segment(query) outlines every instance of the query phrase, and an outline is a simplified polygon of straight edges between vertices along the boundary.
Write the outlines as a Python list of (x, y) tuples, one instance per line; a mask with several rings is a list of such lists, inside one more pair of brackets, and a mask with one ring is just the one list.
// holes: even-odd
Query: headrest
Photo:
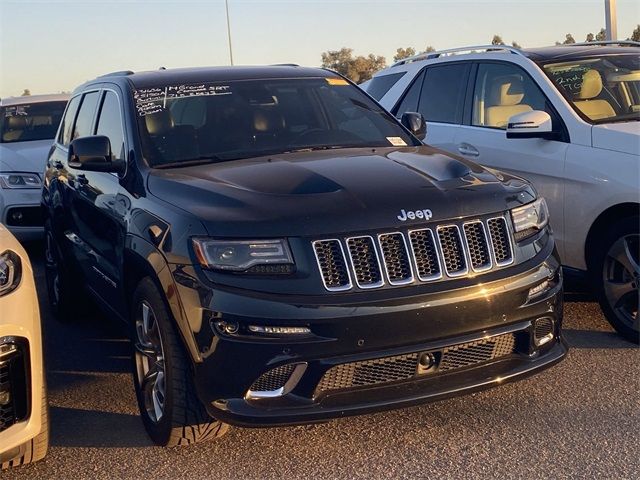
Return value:
[(517, 75), (502, 76), (493, 84), (490, 98), (491, 98), (491, 106), (511, 106), (519, 104), (524, 99), (524, 92), (522, 79)]
[(254, 111), (253, 118), (254, 131), (261, 133), (270, 133), (279, 131), (285, 128), (285, 124), (284, 119), (280, 113), (276, 110), (270, 109), (260, 109)]
[(591, 69), (583, 73), (582, 80), (582, 84), (579, 92), (577, 96), (578, 99), (585, 100), (594, 98), (598, 96), (602, 90), (603, 86), (602, 79), (600, 74), (597, 70)]
[(173, 118), (170, 111), (168, 109), (164, 109), (157, 112), (145, 116), (145, 123), (147, 131), (151, 135), (163, 135), (173, 128), (174, 124)]
[(27, 120), (26, 116), (18, 115), (13, 115), (15, 116), (6, 117), (5, 121), (8, 129), (13, 130), (21, 130), (27, 128)]

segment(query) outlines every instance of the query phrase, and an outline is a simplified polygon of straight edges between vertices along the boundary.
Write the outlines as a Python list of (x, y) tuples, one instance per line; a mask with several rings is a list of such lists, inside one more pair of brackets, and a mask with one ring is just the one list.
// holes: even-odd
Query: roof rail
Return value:
[(393, 64), (392, 67), (406, 64), (427, 59), (431, 59), (451, 54), (464, 52), (475, 53), (479, 51), (487, 52), (494, 51), (503, 51), (524, 56), (521, 50), (515, 47), (504, 45), (480, 45), (478, 46), (468, 46), (430, 52), (424, 52), (401, 60)]
[(640, 46), (640, 42), (633, 41), (629, 40), (610, 40), (608, 41), (602, 41), (582, 42), (578, 43), (564, 44), (566, 46), (588, 46), (599, 45), (603, 46), (607, 45), (630, 46)]
[(123, 76), (130, 75), (134, 74), (134, 72), (130, 70), (121, 70), (123, 71), (118, 71), (112, 72), (98, 76), (97, 78), (109, 77), (116, 76)]

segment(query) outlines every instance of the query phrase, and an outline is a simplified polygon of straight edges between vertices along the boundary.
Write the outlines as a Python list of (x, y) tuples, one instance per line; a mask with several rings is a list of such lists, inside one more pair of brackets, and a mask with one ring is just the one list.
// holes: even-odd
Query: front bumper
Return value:
[(41, 206), (41, 190), (37, 189), (0, 189), (0, 222), (6, 226), (18, 240), (23, 241), (36, 240), (42, 238), (44, 232), (42, 211)]
[[(486, 388), (527, 376), (555, 364), (566, 355), (567, 347), (561, 334), (562, 312), (562, 280), (557, 252), (550, 245), (527, 264), (510, 270), (512, 276), (480, 283), (470, 281), (463, 287), (405, 297), (373, 298), (335, 295), (328, 304), (327, 296), (295, 299), (285, 296), (250, 296), (237, 291), (198, 288), (199, 294), (190, 299), (205, 305), (202, 321), (195, 337), (203, 361), (194, 363), (195, 384), (199, 397), (211, 415), (227, 423), (245, 426), (289, 425), (322, 421), (333, 418), (413, 405)], [(381, 383), (344, 382), (344, 375), (350, 375), (362, 365), (366, 368), (386, 362), (389, 357), (414, 359), (425, 353), (433, 354), (437, 364), (435, 368), (421, 373), (420, 368), (401, 378), (393, 374)], [(445, 371), (441, 368), (445, 353), (461, 346), (482, 349), (485, 339), (502, 336), (513, 338), (511, 350), (500, 356), (489, 357)], [(282, 389), (273, 388), (273, 395), (252, 396), (256, 381), (275, 368), (292, 364), (302, 365)], [(310, 335), (269, 337), (249, 334), (248, 325), (304, 326), (310, 329)], [(552, 320), (552, 339), (539, 347), (534, 340), (535, 320), (543, 317)], [(340, 381), (327, 389), (320, 388), (330, 370), (343, 365)], [(549, 279), (549, 288), (532, 299), (528, 298), (529, 290)], [(184, 289), (178, 286), (184, 304)], [(223, 325), (234, 326), (226, 333)]]
[(0, 413), (3, 417), (0, 423), (0, 462), (8, 461), (12, 458), (23, 454), (24, 444), (39, 434), (42, 429), (42, 420), (44, 377), (40, 315), (32, 269), (25, 252), (17, 245), (9, 245), (10, 249), (15, 251), (20, 255), (22, 262), (22, 275), (21, 282), (15, 290), (0, 298), (0, 345), (17, 345), (18, 351), (0, 356), (0, 390), (10, 392), (9, 402), (0, 407)]

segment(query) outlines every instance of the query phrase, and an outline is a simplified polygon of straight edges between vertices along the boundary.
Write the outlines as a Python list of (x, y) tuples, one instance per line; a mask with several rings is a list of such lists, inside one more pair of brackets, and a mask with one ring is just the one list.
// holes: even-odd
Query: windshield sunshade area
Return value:
[(161, 85), (133, 91), (143, 152), (150, 165), (157, 168), (167, 168), (275, 154), (293, 151), (359, 147), (388, 147), (420, 144), (389, 115), (357, 88), (340, 78), (308, 78), (296, 79), (248, 80), (187, 85)]
[(640, 60), (637, 55), (623, 54), (585, 58), (567, 62), (546, 64), (542, 67), (556, 86), (578, 112), (586, 119), (592, 123), (607, 123), (629, 121), (637, 121), (640, 117)]
[(5, 106), (0, 109), (0, 141), (4, 143), (20, 142), (53, 139), (56, 133), (63, 113), (66, 105), (65, 101), (30, 103), (15, 105), (9, 105)]

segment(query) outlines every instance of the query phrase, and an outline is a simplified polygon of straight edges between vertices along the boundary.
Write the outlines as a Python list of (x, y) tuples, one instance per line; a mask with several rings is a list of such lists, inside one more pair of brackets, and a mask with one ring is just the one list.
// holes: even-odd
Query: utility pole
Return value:
[(606, 40), (617, 40), (617, 15), (616, 0), (605, 0), (605, 20), (606, 36)]
[(232, 66), (234, 65), (232, 49), (232, 43), (230, 25), (229, 9), (228, 0), (225, 0), (226, 13), (227, 27), (228, 37), (229, 51), (230, 63)]

